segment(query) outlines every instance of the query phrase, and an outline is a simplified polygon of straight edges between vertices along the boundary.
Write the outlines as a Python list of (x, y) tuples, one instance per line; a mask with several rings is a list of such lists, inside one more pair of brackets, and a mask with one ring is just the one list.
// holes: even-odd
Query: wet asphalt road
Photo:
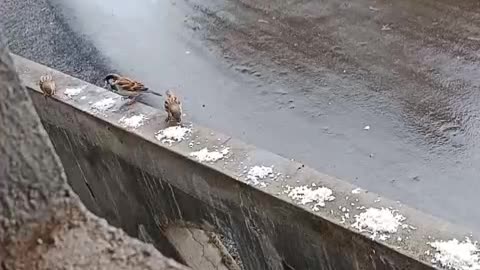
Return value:
[[(1, 20), (12, 51), (96, 84), (107, 71), (118, 71), (143, 80), (151, 89), (175, 88), (183, 98), (188, 120), (219, 130), (287, 157), (302, 161), (317, 169), (442, 218), (480, 231), (480, 212), (476, 210), (480, 200), (480, 142), (479, 137), (480, 93), (480, 1), (431, 0), (379, 1), (302, 0), (292, 1), (268, 0), (179, 0), (175, 1), (93, 0), (24, 1), (0, 0)], [(162, 100), (145, 96), (145, 102), (160, 108)]]

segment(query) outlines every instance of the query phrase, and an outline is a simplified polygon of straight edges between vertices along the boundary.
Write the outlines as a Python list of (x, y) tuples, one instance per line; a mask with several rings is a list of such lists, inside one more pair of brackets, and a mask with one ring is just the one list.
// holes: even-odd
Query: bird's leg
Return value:
[(132, 103), (132, 99), (129, 97), (122, 96), (121, 98), (124, 102), (125, 101), (120, 107), (121, 108), (125, 108), (123, 107), (128, 106), (134, 103), (134, 100)]
[(138, 96), (133, 96), (135, 97), (131, 97), (129, 102), (126, 104), (131, 105), (136, 102), (136, 100)]
[(122, 108), (126, 106), (130, 105), (130, 101), (129, 97), (121, 96), (122, 103), (123, 104), (119, 107)]

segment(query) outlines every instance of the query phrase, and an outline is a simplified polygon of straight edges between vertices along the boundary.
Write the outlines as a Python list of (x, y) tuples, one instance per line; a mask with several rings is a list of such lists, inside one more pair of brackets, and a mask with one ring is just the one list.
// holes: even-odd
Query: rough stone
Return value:
[(56, 269), (187, 269), (172, 260), (166, 258), (151, 246), (131, 238), (121, 231), (110, 226), (103, 220), (98, 219), (85, 209), (78, 198), (66, 183), (65, 173), (27, 93), (22, 86), (2, 37), (0, 35), (0, 157), (0, 231), (0, 268), (5, 270)]

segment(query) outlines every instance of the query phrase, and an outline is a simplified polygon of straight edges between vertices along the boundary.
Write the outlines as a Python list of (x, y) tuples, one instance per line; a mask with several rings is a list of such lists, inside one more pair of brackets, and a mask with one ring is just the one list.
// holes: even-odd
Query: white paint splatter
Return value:
[(194, 152), (190, 153), (190, 156), (195, 157), (198, 161), (203, 162), (215, 162), (221, 159), (226, 155), (228, 154), (230, 148), (226, 148), (220, 151), (208, 151), (207, 147), (202, 149), (201, 150)]
[(391, 236), (388, 234), (396, 233), (398, 228), (406, 218), (399, 214), (395, 214), (395, 211), (385, 208), (380, 209), (374, 208), (369, 208), (361, 214), (355, 216), (356, 220), (352, 227), (356, 228), (361, 232), (365, 231), (372, 234), (372, 239), (374, 239), (378, 236), (380, 240), (386, 240)]
[(260, 185), (261, 187), (265, 187), (268, 185), (264, 182), (258, 180), (264, 179), (268, 177), (272, 178), (274, 176), (273, 171), (273, 166), (268, 167), (266, 166), (252, 166), (247, 173), (247, 181), (254, 185), (255, 186)]
[(360, 188), (356, 188), (352, 190), (351, 193), (354, 194), (358, 194), (362, 191), (361, 190)]
[(476, 241), (473, 242), (467, 237), (465, 241), (459, 242), (456, 238), (448, 241), (436, 241), (428, 244), (434, 248), (435, 248), (436, 252), (431, 262), (439, 264), (444, 268), (458, 270), (480, 270), (480, 250)]
[(125, 117), (125, 116), (120, 119), (119, 122), (122, 126), (130, 128), (137, 128), (143, 125), (144, 123), (147, 119), (144, 114), (138, 114), (140, 115), (136, 115), (129, 117)]
[(156, 134), (156, 139), (162, 142), (170, 145), (175, 142), (180, 142), (185, 138), (187, 134), (191, 133), (191, 129), (189, 128), (184, 127), (180, 126), (172, 126), (159, 131)]
[(333, 201), (335, 198), (333, 194), (332, 190), (326, 187), (321, 187), (314, 189), (306, 185), (302, 186), (295, 187), (290, 189), (287, 196), (294, 200), (303, 205), (313, 203), (312, 208), (313, 211), (319, 211), (320, 207), (324, 207), (326, 201)]
[(104, 99), (94, 103), (91, 107), (92, 107), (92, 109), (103, 112), (113, 107), (116, 101), (112, 98), (108, 98)]
[(66, 88), (66, 91), (65, 89), (64, 94), (70, 98), (71, 98), (80, 94), (86, 87), (87, 86), (80, 86), (82, 87), (74, 88)]

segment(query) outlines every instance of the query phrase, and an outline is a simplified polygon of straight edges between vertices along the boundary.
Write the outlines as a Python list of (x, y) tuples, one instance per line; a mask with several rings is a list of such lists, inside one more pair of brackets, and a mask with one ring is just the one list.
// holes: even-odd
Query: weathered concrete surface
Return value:
[[(268, 152), (258, 149), (226, 136), (201, 127), (193, 126), (191, 135), (183, 141), (169, 146), (155, 139), (156, 132), (165, 127), (163, 112), (137, 103), (127, 110), (119, 109), (120, 99), (117, 95), (16, 56), (17, 68), (29, 90), (38, 112), (66, 169), (70, 183), (89, 209), (133, 235), (137, 235), (139, 226), (144, 228), (152, 238), (160, 237), (162, 231), (171, 226), (195, 227), (231, 236), (237, 245), (244, 267), (251, 270), (266, 269), (431, 269), (431, 255), (425, 254), (430, 237), (444, 239), (461, 238), (469, 231), (368, 192), (352, 193), (354, 186)], [(375, 241), (352, 230), (353, 216), (363, 211), (351, 205), (370, 207), (392, 207), (407, 218), (406, 222), (417, 229), (412, 230), (400, 228), (389, 240)], [(297, 187), (298, 183), (328, 187), (334, 191), (336, 199), (314, 213), (309, 205), (297, 206), (284, 192), (286, 184)], [(251, 165), (274, 165), (275, 172), (282, 173), (276, 181), (268, 180), (265, 188), (251, 186), (245, 182), (244, 170)], [(212, 163), (201, 163), (189, 157), (190, 152), (207, 146), (211, 149), (229, 147), (231, 152), (222, 160)], [(45, 100), (39, 93), (35, 83), (38, 77), (47, 71), (53, 74), (59, 86), (58, 96)], [(119, 122), (122, 117), (142, 114), (149, 119), (136, 129), (123, 128)], [(111, 98), (114, 103), (112, 107), (104, 111), (93, 110), (92, 103)], [(81, 94), (71, 97), (65, 96), (65, 88), (82, 88)], [(339, 208), (349, 212), (350, 219)], [(157, 246), (161, 241), (155, 239)]]
[(121, 230), (113, 228), (88, 212), (67, 184), (63, 168), (43, 127), (26, 90), (22, 87), (11, 58), (0, 33), (0, 215), (0, 266), (2, 270), (63, 269), (165, 269), (186, 269), (172, 260), (164, 257), (150, 245), (144, 244), (125, 235)]
[(193, 228), (179, 227), (172, 226), (165, 230), (165, 234), (168, 239), (177, 249), (188, 266), (195, 270), (215, 269), (218, 270), (241, 270), (235, 262), (228, 253), (228, 252), (215, 234), (211, 232), (206, 232), (202, 230)]

